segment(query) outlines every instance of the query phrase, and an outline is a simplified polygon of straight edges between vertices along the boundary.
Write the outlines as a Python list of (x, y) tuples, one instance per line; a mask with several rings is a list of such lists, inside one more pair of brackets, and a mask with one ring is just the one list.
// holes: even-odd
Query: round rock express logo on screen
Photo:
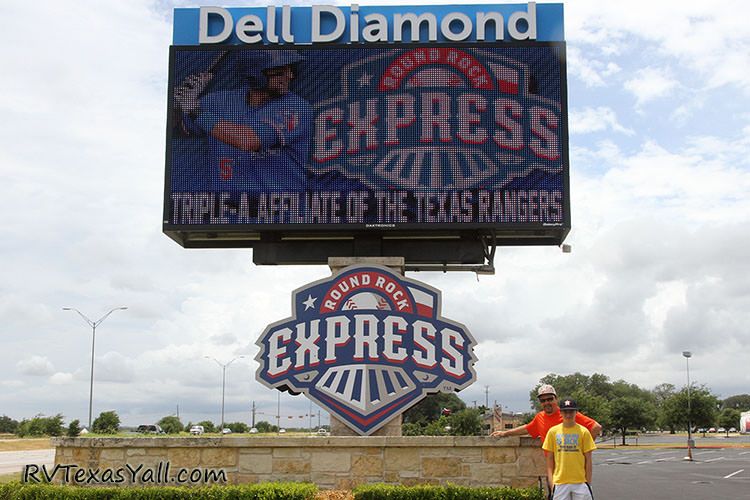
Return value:
[(476, 360), (473, 350), (476, 342), (465, 326), (440, 316), (441, 297), (439, 291), (423, 283), (396, 275), (387, 268), (378, 266), (351, 266), (332, 277), (312, 283), (293, 292), (293, 312), (291, 317), (268, 326), (257, 341), (260, 351), (256, 359), (260, 365), (256, 373), (257, 380), (270, 388), (286, 389), (296, 393), (303, 393), (361, 435), (368, 435), (431, 393), (459, 391), (475, 381), (476, 375), (473, 366)]
[(549, 49), (517, 46), (518, 59), (500, 55), (497, 50), (453, 47), (424, 47), (388, 50), (342, 67), (340, 96), (316, 105), (311, 169), (318, 172), (336, 170), (350, 178), (356, 178), (373, 189), (498, 189), (535, 171), (542, 176), (554, 175), (562, 171), (560, 96), (540, 91), (552, 86), (534, 76), (523, 60), (544, 64), (546, 72), (557, 73), (555, 80), (559, 83), (559, 67), (545, 62), (535, 52)]

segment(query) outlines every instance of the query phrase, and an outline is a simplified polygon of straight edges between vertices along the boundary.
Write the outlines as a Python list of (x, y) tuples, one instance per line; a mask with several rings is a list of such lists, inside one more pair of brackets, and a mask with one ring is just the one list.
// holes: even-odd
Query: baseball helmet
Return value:
[(251, 88), (264, 88), (268, 86), (268, 81), (264, 71), (273, 68), (291, 65), (296, 74), (296, 65), (303, 60), (296, 50), (285, 50), (265, 50), (249, 51), (240, 58), (238, 71), (248, 76)]

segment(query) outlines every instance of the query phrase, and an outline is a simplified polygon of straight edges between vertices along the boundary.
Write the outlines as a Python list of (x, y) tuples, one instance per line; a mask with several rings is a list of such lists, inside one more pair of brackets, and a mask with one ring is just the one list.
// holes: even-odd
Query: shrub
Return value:
[(234, 422), (232, 423), (227, 423), (226, 422), (225, 427), (230, 429), (233, 433), (246, 433), (250, 430), (247, 424), (240, 422)]
[(35, 436), (61, 436), (63, 433), (63, 417), (60, 413), (53, 417), (44, 417), (39, 415), (29, 420), (25, 419), (20, 422), (16, 431), (20, 437)]
[(183, 430), (183, 426), (179, 418), (175, 416), (166, 416), (158, 421), (158, 424), (166, 434), (178, 434)]
[(80, 422), (78, 419), (74, 419), (76, 420), (71, 421), (67, 429), (66, 434), (69, 437), (78, 437), (81, 431)]
[(232, 486), (176, 487), (149, 487), (145, 488), (109, 487), (84, 488), (80, 487), (43, 484), (25, 484), (14, 482), (0, 485), (0, 500), (29, 500), (33, 499), (46, 500), (153, 500), (166, 498), (172, 500), (192, 499), (228, 500), (232, 499), (255, 500), (313, 500), (318, 489), (314, 484), (292, 483), (272, 483)]
[(120, 423), (120, 419), (118, 415), (115, 411), (107, 411), (99, 413), (101, 414), (93, 421), (91, 430), (96, 433), (105, 434), (114, 434), (118, 432)]
[(372, 485), (362, 485), (353, 490), (355, 500), (486, 500), (545, 500), (546, 495), (537, 488), (530, 488), (520, 489), (505, 487), (479, 487), (475, 488), (452, 485), (440, 486), (424, 485), (408, 487), (379, 484)]

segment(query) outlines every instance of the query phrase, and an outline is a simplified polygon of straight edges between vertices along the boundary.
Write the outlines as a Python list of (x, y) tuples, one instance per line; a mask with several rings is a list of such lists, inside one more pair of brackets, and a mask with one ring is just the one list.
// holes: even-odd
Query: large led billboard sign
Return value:
[[(492, 12), (446, 12), (442, 20), (422, 11), (383, 16), (389, 43), (364, 43), (361, 38), (376, 31), (351, 20), (355, 14), (372, 21), (374, 14), (330, 7), (307, 10), (318, 23), (301, 20), (287, 7), (248, 14), (231, 9), (191, 10), (200, 26), (186, 37), (184, 27), (186, 15), (176, 15), (175, 39), (203, 40), (203, 45), (174, 45), (170, 53), (164, 231), (184, 246), (256, 246), (258, 241), (365, 234), (414, 237), (490, 235), (501, 244), (561, 244), (570, 229), (565, 48), (560, 29), (548, 29), (537, 20), (549, 16), (531, 3), (521, 9)], [(331, 36), (338, 33), (340, 40), (356, 38), (360, 43), (297, 43), (306, 37)], [(249, 42), (247, 27), (250, 22), (263, 32)], [(407, 43), (402, 40), (434, 40), (430, 43)], [(538, 33), (556, 41), (538, 41)], [(344, 20), (339, 29), (338, 10)]]
[[(527, 43), (522, 45), (383, 47), (328, 47), (319, 49), (175, 48), (172, 53), (172, 97), (165, 225), (247, 226), (248, 231), (292, 230), (296, 227), (349, 228), (388, 227), (416, 230), (433, 227), (501, 227), (514, 224), (567, 225), (566, 169), (567, 161), (563, 47), (558, 44)], [(259, 106), (253, 106), (254, 87), (271, 82), (281, 85), (283, 94), (268, 98)], [(289, 68), (288, 74), (269, 79), (261, 68)]]

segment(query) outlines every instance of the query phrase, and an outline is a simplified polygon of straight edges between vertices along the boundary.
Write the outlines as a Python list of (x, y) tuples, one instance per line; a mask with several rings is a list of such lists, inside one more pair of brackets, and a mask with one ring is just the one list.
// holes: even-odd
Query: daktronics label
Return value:
[[(559, 103), (530, 93), (529, 67), (512, 59), (480, 49), (441, 48), (436, 47), (391, 51), (347, 65), (342, 72), (342, 96), (320, 106), (315, 116), (312, 170), (319, 172), (335, 169), (376, 189), (381, 186), (399, 189), (500, 189), (514, 178), (526, 176), (533, 170), (554, 174), (562, 171), (561, 120)], [(555, 193), (549, 193), (548, 201), (554, 203)], [(454, 208), (459, 214), (462, 208), (460, 203)]]
[(310, 284), (293, 292), (293, 316), (268, 326), (257, 342), (260, 348), (256, 378), (266, 386), (305, 394), (361, 435), (368, 435), (431, 393), (458, 391), (473, 383), (477, 377), (473, 367), (476, 358), (472, 350), (477, 343), (463, 325), (440, 316), (440, 292), (426, 284), (399, 276), (386, 268), (375, 266), (351, 266), (333, 277)]

